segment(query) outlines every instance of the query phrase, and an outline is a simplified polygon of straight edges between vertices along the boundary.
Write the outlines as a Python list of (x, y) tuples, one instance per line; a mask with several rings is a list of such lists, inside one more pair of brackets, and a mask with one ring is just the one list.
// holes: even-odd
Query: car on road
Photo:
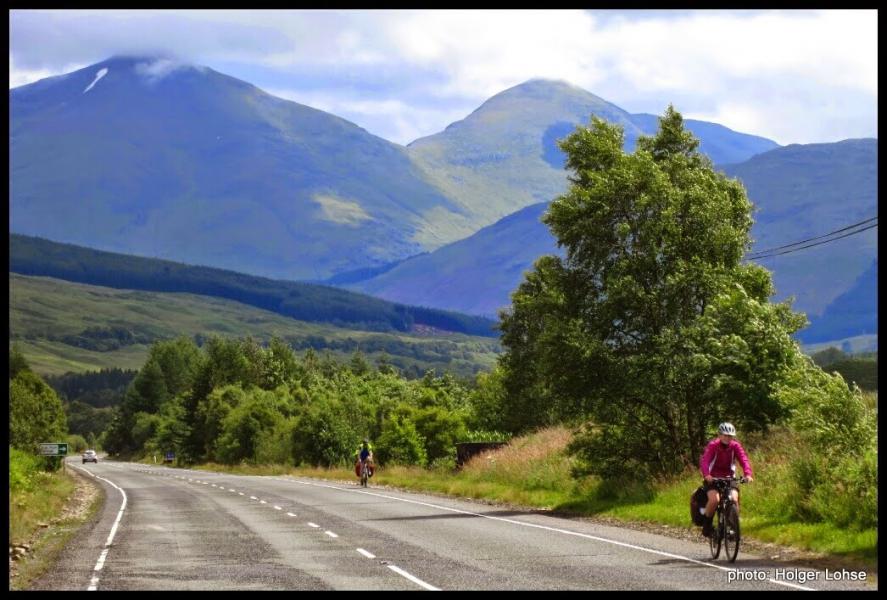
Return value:
[(97, 464), (98, 461), (96, 453), (94, 450), (86, 450), (82, 455), (82, 460), (83, 464), (88, 462), (92, 462)]

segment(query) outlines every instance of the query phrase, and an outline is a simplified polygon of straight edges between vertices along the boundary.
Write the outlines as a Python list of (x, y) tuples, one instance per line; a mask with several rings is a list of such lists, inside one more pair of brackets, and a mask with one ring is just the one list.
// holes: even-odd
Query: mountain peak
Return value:
[(533, 78), (506, 89), (492, 97), (491, 99), (498, 97), (515, 97), (548, 99), (555, 95), (581, 96), (594, 98), (598, 97), (586, 90), (567, 81), (558, 79), (538, 78)]

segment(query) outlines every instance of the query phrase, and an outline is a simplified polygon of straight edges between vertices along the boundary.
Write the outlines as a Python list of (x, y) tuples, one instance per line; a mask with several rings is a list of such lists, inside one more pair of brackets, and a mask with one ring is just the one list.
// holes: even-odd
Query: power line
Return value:
[(778, 247), (771, 248), (754, 252), (752, 255), (759, 255), (769, 253), (774, 251), (792, 247), (811, 241), (829, 237), (837, 233), (852, 229), (870, 222), (875, 221), (879, 218), (876, 216), (843, 228), (835, 230), (826, 234), (802, 240)]
[(877, 227), (878, 223), (874, 223), (863, 228), (829, 239), (781, 251), (765, 254), (760, 254), (750, 255), (745, 258), (748, 260), (757, 260), (795, 252), (804, 249), (824, 244), (857, 234), (870, 229)]

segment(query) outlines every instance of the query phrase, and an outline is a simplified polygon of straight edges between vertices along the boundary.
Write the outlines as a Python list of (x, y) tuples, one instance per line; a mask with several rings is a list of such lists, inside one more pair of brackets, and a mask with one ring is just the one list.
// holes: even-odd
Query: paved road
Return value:
[(754, 590), (841, 589), (876, 589), (872, 584), (833, 579), (836, 573), (788, 567), (741, 552), (736, 564), (709, 560), (708, 546), (636, 531), (535, 514), (510, 511), (477, 503), (293, 477), (244, 476), (108, 461), (95, 464), (68, 464), (92, 475), (105, 488), (106, 500), (100, 515), (77, 535), (62, 561), (34, 586), (39, 589), (160, 590), (284, 589), (289, 590), (403, 590), (534, 589), (683, 590), (724, 588)]

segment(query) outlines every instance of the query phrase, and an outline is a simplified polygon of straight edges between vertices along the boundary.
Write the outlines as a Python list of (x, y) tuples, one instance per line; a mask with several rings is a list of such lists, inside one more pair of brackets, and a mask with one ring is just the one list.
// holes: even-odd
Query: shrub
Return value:
[(74, 434), (76, 435), (68, 435), (66, 439), (68, 446), (68, 450), (69, 454), (80, 453), (89, 448), (88, 444), (86, 440), (83, 436)]
[(35, 482), (36, 475), (42, 471), (45, 461), (40, 457), (24, 451), (11, 447), (9, 458), (9, 479), (10, 493), (15, 493), (31, 490)]
[(379, 462), (386, 464), (400, 464), (424, 466), (427, 462), (427, 457), (425, 449), (425, 440), (417, 430), (415, 425), (408, 417), (401, 415), (392, 415), (384, 424), (376, 453)]
[(874, 411), (870, 409), (858, 388), (850, 389), (839, 374), (826, 374), (808, 359), (802, 361), (777, 391), (777, 395), (793, 408), (792, 425), (798, 432), (802, 443), (791, 466), (793, 488), (791, 512), (799, 518), (810, 522), (827, 521), (843, 527), (863, 529), (877, 526), (877, 431)]

